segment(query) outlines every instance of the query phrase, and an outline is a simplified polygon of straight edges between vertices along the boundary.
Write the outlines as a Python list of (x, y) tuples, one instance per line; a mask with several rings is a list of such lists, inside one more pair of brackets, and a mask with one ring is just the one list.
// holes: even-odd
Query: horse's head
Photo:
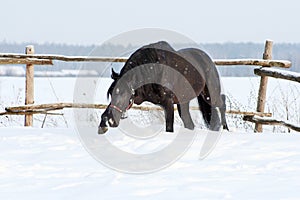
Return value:
[(98, 133), (100, 134), (104, 134), (108, 129), (108, 125), (111, 127), (118, 127), (120, 120), (125, 113), (131, 106), (133, 103), (134, 91), (128, 83), (128, 81), (123, 79), (120, 75), (112, 70), (112, 74), (111, 76), (114, 81), (113, 82), (108, 90), (107, 95), (107, 97), (111, 96), (111, 101), (110, 103), (104, 112), (101, 117), (101, 121), (98, 129)]

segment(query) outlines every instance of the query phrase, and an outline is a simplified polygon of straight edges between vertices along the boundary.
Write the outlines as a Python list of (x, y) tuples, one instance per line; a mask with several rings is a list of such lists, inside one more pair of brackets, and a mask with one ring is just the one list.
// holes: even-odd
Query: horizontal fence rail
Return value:
[(50, 54), (36, 54), (32, 55), (22, 54), (2, 54), (4, 53), (0, 54), (0, 58), (13, 59), (39, 59), (54, 60), (68, 62), (126, 62), (128, 58), (126, 57), (105, 57), (85, 56), (69, 56)]
[[(128, 58), (126, 57), (105, 57), (83, 56), (68, 56), (48, 54), (36, 54), (32, 55), (22, 54), (5, 54), (1, 53), (0, 56), (0, 64), (27, 64), (46, 65), (50, 65), (54, 64), (50, 61), (54, 60), (68, 62), (126, 62)], [(248, 59), (217, 59), (213, 60), (216, 65), (224, 66), (227, 65), (246, 65), (270, 67), (275, 67), (288, 68), (292, 65), (290, 61), (282, 60), (274, 60), (254, 59), (250, 58)]]
[(276, 69), (265, 68), (261, 68), (259, 69), (254, 69), (254, 73), (257, 75), (262, 76), (267, 76), (275, 78), (278, 78), (288, 80), (298, 82), (300, 83), (300, 73), (287, 71)]
[(279, 120), (272, 118), (267, 117), (253, 116), (245, 116), (244, 115), (243, 120), (255, 123), (258, 123), (266, 125), (279, 125), (284, 126), (295, 131), (300, 132), (300, 125), (296, 125), (289, 122), (283, 121), (284, 120)]
[[(7, 107), (5, 108), (6, 112), (4, 112), (0, 113), (0, 115), (27, 115), (35, 113), (41, 112), (41, 114), (47, 114), (47, 112), (52, 111), (58, 110), (66, 108), (80, 108), (101, 109), (105, 109), (109, 105), (105, 104), (95, 104), (75, 103), (51, 103), (47, 104), (42, 104), (28, 105), (11, 107)], [(231, 114), (235, 114), (253, 116), (255, 115), (263, 117), (263, 116), (270, 117), (273, 115), (270, 113), (249, 112), (245, 111), (235, 110), (229, 110), (225, 113)], [(135, 106), (135, 105), (130, 108), (133, 109), (145, 111), (152, 111), (156, 110), (160, 111), (164, 110), (161, 107), (157, 106)], [(189, 110), (199, 110), (199, 107), (192, 106)], [(177, 107), (175, 105), (174, 110), (177, 110)], [(54, 113), (49, 113), (52, 114)]]
[(52, 60), (46, 59), (27, 58), (1, 58), (0, 56), (0, 64), (3, 65), (9, 65), (24, 64), (41, 65), (53, 65), (53, 64)]

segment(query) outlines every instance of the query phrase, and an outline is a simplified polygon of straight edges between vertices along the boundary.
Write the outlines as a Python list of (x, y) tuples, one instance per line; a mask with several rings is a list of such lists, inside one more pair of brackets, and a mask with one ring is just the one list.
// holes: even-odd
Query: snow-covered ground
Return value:
[[(45, 127), (41, 128), (43, 116), (35, 117), (34, 128), (22, 128), (23, 117), (0, 117), (0, 199), (141, 199), (277, 199), (300, 199), (300, 147), (299, 143), (300, 134), (295, 132), (289, 133), (284, 129), (278, 129), (277, 133), (273, 133), (274, 127), (267, 127), (265, 133), (261, 134), (252, 133), (250, 129), (244, 129), (244, 125), (238, 126), (234, 117), (229, 119), (233, 132), (223, 132), (213, 151), (203, 160), (198, 159), (200, 151), (207, 133), (197, 129), (198, 133), (192, 145), (182, 157), (170, 166), (154, 173), (137, 175), (122, 173), (106, 167), (94, 159), (94, 155), (89, 154), (87, 150), (75, 128), (72, 110), (64, 110), (65, 116), (47, 117)], [(299, 85), (288, 82), (271, 79), (268, 91), (267, 111), (273, 112), (277, 111), (277, 116), (283, 116), (299, 123), (300, 93)], [(64, 102), (73, 102), (75, 78), (36, 78), (35, 85), (35, 103)], [(244, 110), (255, 109), (256, 103), (255, 99), (259, 82), (259, 78), (223, 78), (223, 85), (230, 100), (227, 105)], [(0, 77), (0, 103), (2, 110), (5, 106), (16, 105), (22, 105), (24, 101), (24, 78)], [(111, 129), (108, 136), (92, 135), (97, 139), (109, 138), (114, 145), (121, 145), (124, 149), (138, 153), (157, 148), (157, 140), (146, 140), (142, 142), (133, 140), (125, 140), (121, 137), (122, 133), (117, 129)], [(104, 81), (101, 86), (97, 103), (105, 100), (105, 90), (101, 87), (108, 84)], [(162, 132), (163, 138), (168, 138), (174, 135)], [(167, 145), (168, 140), (161, 140), (160, 145)], [(141, 118), (147, 119), (141, 113)], [(176, 126), (180, 126), (179, 121)]]
[[(136, 175), (121, 173), (105, 167), (90, 156), (82, 145), (74, 129), (62, 129), (18, 128), (0, 128), (0, 199), (130, 199), (258, 199), (300, 199), (300, 193), (300, 155), (299, 134), (282, 134), (266, 133), (262, 134), (246, 133), (223, 133), (217, 145), (210, 155), (205, 160), (198, 160), (201, 144), (205, 135), (200, 134), (191, 147), (182, 158), (166, 169), (150, 174)], [(135, 149), (135, 143), (127, 145)]]

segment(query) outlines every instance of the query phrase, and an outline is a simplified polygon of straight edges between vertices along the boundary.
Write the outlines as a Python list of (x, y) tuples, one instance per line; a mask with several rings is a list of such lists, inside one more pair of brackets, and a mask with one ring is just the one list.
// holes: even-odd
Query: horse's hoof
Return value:
[(189, 129), (190, 130), (194, 130), (194, 126), (186, 126), (185, 128)]
[(194, 126), (195, 127), (193, 123), (189, 123), (191, 124), (185, 124), (184, 127), (190, 130), (194, 130)]
[(99, 127), (98, 130), (98, 134), (103, 134), (107, 132), (108, 131), (108, 127)]
[(166, 128), (166, 132), (174, 132), (173, 127), (171, 128)]

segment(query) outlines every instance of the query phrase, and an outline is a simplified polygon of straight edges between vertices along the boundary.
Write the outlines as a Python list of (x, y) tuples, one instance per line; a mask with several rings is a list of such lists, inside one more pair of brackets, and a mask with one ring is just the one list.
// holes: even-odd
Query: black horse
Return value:
[(193, 98), (197, 97), (199, 105), (201, 111), (205, 122), (210, 130), (220, 130), (220, 128), (228, 129), (225, 117), (226, 106), (225, 103), (225, 95), (221, 94), (220, 78), (214, 63), (206, 53), (198, 49), (192, 48), (183, 49), (178, 51), (174, 50), (168, 43), (163, 41), (144, 46), (133, 53), (129, 58), (121, 70), (119, 74), (113, 71), (111, 76), (114, 81), (108, 90), (107, 96), (111, 95), (111, 101), (101, 117), (101, 121), (98, 130), (99, 135), (105, 133), (108, 129), (108, 125), (111, 127), (117, 127), (123, 114), (130, 108), (133, 103), (140, 105), (144, 100), (160, 106), (165, 110), (166, 132), (173, 132), (174, 114), (174, 108), (173, 104), (177, 104), (179, 114), (184, 123), (184, 127), (190, 129), (194, 129), (194, 124), (191, 118), (189, 110), (189, 103)]

